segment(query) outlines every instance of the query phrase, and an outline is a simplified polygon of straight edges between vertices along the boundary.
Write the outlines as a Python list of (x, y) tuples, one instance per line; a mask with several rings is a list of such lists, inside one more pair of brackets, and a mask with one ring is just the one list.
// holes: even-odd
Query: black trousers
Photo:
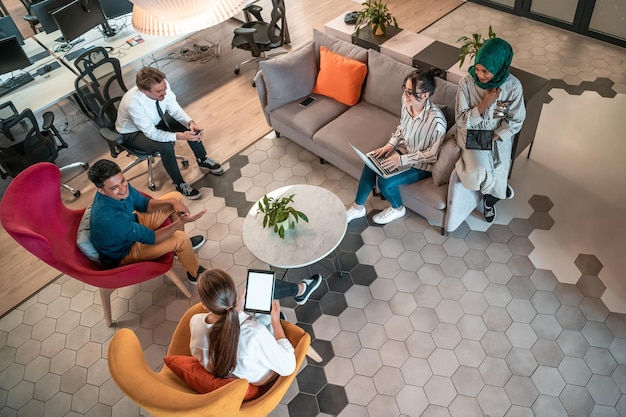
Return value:
[[(174, 146), (175, 142), (159, 142), (149, 139), (141, 132), (136, 132), (123, 135), (124, 143), (137, 148), (152, 151), (159, 151), (164, 168), (172, 180), (174, 184), (178, 185), (184, 182), (183, 178), (178, 166), (175, 155)], [(204, 159), (207, 154), (202, 142), (187, 142), (196, 158)], [(188, 129), (180, 124), (177, 126), (165, 126), (162, 122), (157, 127), (158, 129), (173, 132), (187, 131)]]

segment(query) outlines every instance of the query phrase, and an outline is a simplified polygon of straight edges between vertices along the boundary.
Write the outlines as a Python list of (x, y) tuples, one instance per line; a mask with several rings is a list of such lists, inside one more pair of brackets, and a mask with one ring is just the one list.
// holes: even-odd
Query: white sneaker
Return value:
[(350, 207), (346, 212), (347, 219), (347, 223), (349, 223), (354, 219), (361, 218), (366, 216), (366, 210), (364, 206), (359, 209), (352, 207)]
[(391, 206), (379, 213), (373, 216), (373, 221), (378, 224), (386, 224), (394, 220), (405, 216), (406, 212), (406, 209), (403, 205), (402, 207), (395, 209)]

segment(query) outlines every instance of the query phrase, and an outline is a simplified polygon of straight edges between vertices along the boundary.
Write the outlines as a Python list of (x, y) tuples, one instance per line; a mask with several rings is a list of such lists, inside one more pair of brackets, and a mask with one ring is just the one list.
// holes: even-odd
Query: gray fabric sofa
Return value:
[[(313, 41), (288, 54), (260, 63), (260, 69), (255, 78), (259, 99), (268, 123), (277, 133), (290, 139), (355, 178), (359, 179), (363, 163), (348, 144), (352, 143), (365, 152), (385, 144), (399, 123), (401, 104), (401, 87), (405, 77), (413, 68), (372, 50), (367, 50), (314, 30)], [(442, 108), (448, 122), (448, 134), (437, 161), (433, 166), (433, 177), (401, 187), (401, 194), (404, 206), (425, 217), (430, 223), (441, 227), (442, 234), (453, 231), (463, 222), (480, 201), (481, 197), (479, 193), (465, 189), (454, 172), (454, 164), (461, 153), (454, 139), (454, 114), (457, 85), (438, 78), (436, 90), (431, 100)], [(365, 63), (368, 69), (361, 98), (355, 106), (348, 106), (325, 96), (312, 93), (318, 71), (320, 46), (342, 55)], [(303, 108), (299, 103), (310, 94), (317, 99), (310, 105)]]

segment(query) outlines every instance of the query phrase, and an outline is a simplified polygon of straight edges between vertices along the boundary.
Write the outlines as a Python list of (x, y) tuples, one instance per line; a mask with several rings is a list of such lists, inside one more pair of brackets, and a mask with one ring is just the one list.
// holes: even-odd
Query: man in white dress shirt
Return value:
[(220, 175), (224, 172), (222, 166), (208, 156), (202, 143), (203, 131), (180, 106), (162, 71), (152, 67), (144, 67), (136, 74), (136, 85), (125, 93), (119, 104), (115, 130), (124, 137), (124, 143), (137, 148), (159, 152), (165, 169), (179, 192), (190, 199), (196, 199), (200, 197), (200, 192), (184, 181), (177, 164), (174, 149), (175, 141), (186, 141), (192, 149), (200, 168), (208, 169), (213, 175)]

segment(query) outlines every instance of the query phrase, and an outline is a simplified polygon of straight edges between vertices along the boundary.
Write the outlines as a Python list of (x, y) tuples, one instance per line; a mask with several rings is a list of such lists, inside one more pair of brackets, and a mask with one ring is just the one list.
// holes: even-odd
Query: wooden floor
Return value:
[[(246, 52), (230, 48), (232, 32), (239, 22), (232, 20), (193, 34), (187, 40), (155, 54), (156, 63), (167, 75), (180, 103), (199, 125), (205, 129), (204, 143), (209, 155), (219, 161), (226, 161), (270, 130), (261, 111), (255, 89), (250, 86), (255, 70), (254, 64), (242, 68), (241, 75), (235, 76), (233, 72), (235, 65), (249, 57)], [(4, 230), (0, 230), (0, 317), (60, 274), (44, 264), (15, 243)], [(57, 162), (59, 166), (79, 160), (92, 163), (101, 158), (110, 158), (107, 148), (94, 125), (85, 118), (70, 100), (65, 100), (50, 109), (56, 114), (55, 124), (64, 131), (63, 135), (70, 147), (62, 151)], [(296, 48), (310, 40), (312, 28), (324, 31), (324, 24), (342, 13), (360, 8), (360, 2), (349, 0), (288, 0), (287, 15), (292, 44), (287, 49)], [(389, 9), (403, 29), (418, 32), (462, 4), (463, 0), (388, 0)], [(207, 44), (221, 42), (221, 55), (204, 62), (166, 59), (171, 52), (175, 54), (182, 46), (195, 44)], [(82, 196), (76, 200), (67, 191), (61, 191), (66, 205), (74, 208), (85, 207), (91, 202), (95, 191), (83, 172), (67, 173), (64, 178), (71, 185), (81, 190)], [(25, 37), (32, 36), (31, 28), (22, 18), (24, 9), (19, 0), (4, 0), (5, 5)], [(174, 189), (159, 161), (154, 170), (158, 190), (152, 194), (157, 196)], [(129, 172), (127, 176), (137, 188), (147, 190), (146, 166), (141, 164)], [(124, 78), (128, 86), (132, 86), (135, 72), (144, 65), (151, 64), (148, 56), (145, 61), (124, 67)], [(202, 174), (195, 163), (182, 171), (184, 177), (189, 183), (199, 179)], [(187, 146), (177, 145), (177, 153), (192, 157), (192, 153)], [(120, 155), (116, 160), (122, 167), (133, 159)], [(10, 179), (0, 181), (0, 193), (4, 193)], [(259, 1), (267, 12), (271, 4), (270, 0)]]

